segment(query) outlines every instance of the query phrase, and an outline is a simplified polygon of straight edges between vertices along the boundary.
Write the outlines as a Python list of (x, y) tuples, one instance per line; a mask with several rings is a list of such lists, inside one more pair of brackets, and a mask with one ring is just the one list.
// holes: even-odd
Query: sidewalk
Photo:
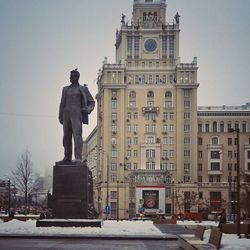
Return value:
[(137, 240), (141, 239), (146, 240), (176, 240), (179, 238), (175, 235), (171, 234), (163, 233), (156, 227), (154, 225), (152, 221), (103, 221), (103, 224), (101, 228), (85, 227), (71, 227), (67, 228), (59, 227), (36, 227), (36, 220), (29, 220), (25, 222), (16, 220), (15, 219), (6, 223), (0, 222), (0, 238), (54, 238), (66, 238), (73, 239), (71, 238), (80, 239), (104, 239), (108, 240), (112, 239), (133, 240)]

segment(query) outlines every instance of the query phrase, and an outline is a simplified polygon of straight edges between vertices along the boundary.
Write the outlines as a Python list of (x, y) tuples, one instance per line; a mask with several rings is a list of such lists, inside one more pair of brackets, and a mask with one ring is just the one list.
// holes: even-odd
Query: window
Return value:
[(201, 171), (202, 171), (202, 164), (198, 164), (198, 170)]
[(247, 151), (248, 159), (250, 159), (250, 151)]
[(132, 114), (133, 113), (129, 112), (127, 114), (127, 119), (130, 120), (132, 119)]
[(117, 175), (113, 174), (111, 174), (111, 182), (113, 183), (117, 182)]
[(228, 145), (232, 145), (232, 138), (228, 138)]
[(111, 107), (112, 109), (116, 109), (117, 107), (117, 100), (112, 100), (111, 103)]
[(203, 192), (199, 192), (199, 199), (203, 199)]
[(155, 150), (151, 149), (147, 149), (149, 150), (146, 150), (146, 158), (155, 158)]
[(127, 150), (127, 157), (131, 157), (131, 150)]
[(206, 124), (205, 125), (205, 132), (209, 132), (210, 128), (209, 130), (209, 123), (208, 123)]
[(220, 152), (218, 151), (211, 151), (210, 153), (211, 159), (220, 159)]
[(169, 39), (169, 55), (172, 59), (174, 56), (174, 36), (170, 36)]
[(112, 113), (111, 117), (112, 115), (112, 120), (115, 121), (117, 120), (117, 113)]
[(150, 107), (154, 106), (154, 92), (153, 91), (149, 91), (147, 94), (147, 106)]
[(163, 36), (162, 39), (162, 55), (166, 57), (167, 55), (167, 36)]
[(117, 150), (116, 149), (112, 149), (111, 152), (111, 157), (117, 157)]
[(138, 157), (138, 150), (134, 150), (133, 153), (133, 155), (134, 157)]
[(232, 125), (230, 121), (227, 125), (228, 132), (230, 132), (230, 129), (231, 131)]
[(167, 133), (168, 129), (168, 125), (164, 124), (162, 127), (162, 131), (163, 133)]
[(190, 170), (190, 163), (184, 163), (184, 173), (187, 172), (191, 171)]
[(184, 100), (184, 108), (190, 108), (190, 101)]
[(203, 138), (199, 137), (198, 140), (198, 145), (202, 145), (203, 143)]
[(228, 163), (228, 171), (232, 171), (232, 163)]
[(189, 157), (190, 155), (190, 150), (184, 150), (184, 157)]
[(198, 124), (198, 132), (202, 132), (202, 124)]
[(112, 171), (116, 171), (117, 169), (117, 163), (113, 163), (115, 162), (111, 163), (111, 169)]
[(184, 175), (184, 183), (189, 183), (191, 179), (190, 175)]
[(128, 57), (132, 57), (132, 38), (133, 37), (129, 36), (127, 38), (127, 53)]
[(129, 107), (136, 107), (136, 93), (133, 91), (132, 90), (129, 94)]
[(189, 89), (184, 89), (184, 97), (189, 98), (191, 95), (191, 90)]
[(246, 123), (244, 123), (246, 122), (242, 123), (242, 132), (247, 132), (246, 129)]
[(218, 176), (216, 176), (216, 182), (221, 182), (221, 178), (218, 174)]
[[(170, 137), (169, 140), (169, 144), (172, 145), (174, 144), (174, 137)], [(184, 141), (184, 143), (185, 143), (185, 142)]]
[(173, 107), (172, 98), (172, 92), (171, 91), (167, 91), (165, 94), (165, 108), (169, 108)]
[[(190, 120), (190, 113), (188, 112), (184, 112), (184, 120)], [(199, 132), (201, 132), (200, 130)], [(199, 125), (200, 125), (200, 124), (199, 123)]]
[(189, 132), (190, 130), (190, 124), (184, 124), (184, 132)]
[(184, 143), (185, 145), (189, 145), (190, 143), (190, 137), (184, 137)]
[(149, 75), (149, 84), (152, 84), (153, 80), (153, 76), (151, 75)]
[(139, 48), (140, 40), (139, 36), (135, 36), (134, 39), (134, 55), (135, 57), (139, 57)]
[(111, 129), (112, 133), (116, 133), (117, 131), (117, 125), (113, 124), (112, 123)]
[(198, 182), (201, 183), (202, 183), (202, 176), (198, 176)]
[(146, 139), (146, 143), (149, 144), (154, 144), (155, 142), (155, 137), (153, 136), (147, 136)]
[(168, 120), (168, 113), (167, 112), (163, 112), (163, 118), (164, 120)]
[(111, 191), (111, 199), (116, 199), (117, 197), (117, 192), (115, 191)]
[(138, 166), (137, 168), (137, 163), (133, 163), (133, 170), (137, 170)]
[(221, 122), (220, 125), (220, 132), (224, 132), (224, 122)]
[(210, 205), (211, 211), (219, 211), (221, 208), (221, 192), (210, 192)]
[(232, 151), (228, 151), (228, 158), (232, 159), (233, 155)]
[(203, 157), (203, 155), (202, 151), (198, 151), (198, 158), (202, 159), (201, 158)]
[(218, 137), (213, 137), (212, 140), (212, 144), (214, 145), (218, 145), (219, 143)]
[(170, 112), (169, 117), (170, 120), (174, 120), (174, 112)]
[(162, 140), (163, 145), (167, 145), (168, 143), (168, 138), (167, 137), (163, 137)]
[(211, 174), (209, 177), (209, 182), (213, 182), (213, 176)]
[(217, 122), (213, 122), (213, 132), (217, 132)]
[(146, 169), (149, 170), (155, 170), (155, 162), (146, 162)]
[(169, 131), (172, 132), (174, 131), (174, 126), (175, 125), (171, 124), (169, 126)]
[(220, 163), (218, 162), (212, 162), (210, 168), (211, 166), (211, 171), (220, 171)]
[(136, 120), (138, 119), (138, 114), (139, 113), (135, 112), (133, 114), (133, 119)]
[(174, 157), (174, 150), (170, 150), (169, 153), (169, 157), (172, 158)]

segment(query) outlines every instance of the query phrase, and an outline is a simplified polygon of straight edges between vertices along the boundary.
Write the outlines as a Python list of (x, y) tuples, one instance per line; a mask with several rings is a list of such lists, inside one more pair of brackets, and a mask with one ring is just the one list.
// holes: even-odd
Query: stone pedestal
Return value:
[(62, 219), (88, 219), (88, 205), (89, 201), (88, 192), (88, 167), (85, 165), (80, 163), (78, 164), (69, 164), (55, 165), (53, 171), (53, 195), (52, 210), (53, 218)]

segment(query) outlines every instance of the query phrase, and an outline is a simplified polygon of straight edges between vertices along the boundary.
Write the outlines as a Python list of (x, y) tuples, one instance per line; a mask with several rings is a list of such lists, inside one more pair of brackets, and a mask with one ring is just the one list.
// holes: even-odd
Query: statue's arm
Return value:
[(86, 96), (87, 100), (87, 104), (88, 114), (90, 114), (93, 110), (95, 106), (95, 102), (92, 96), (87, 87), (84, 88), (84, 89)]
[(63, 118), (64, 104), (64, 89), (63, 87), (62, 93), (61, 100), (59, 108), (59, 121), (62, 125), (63, 123)]

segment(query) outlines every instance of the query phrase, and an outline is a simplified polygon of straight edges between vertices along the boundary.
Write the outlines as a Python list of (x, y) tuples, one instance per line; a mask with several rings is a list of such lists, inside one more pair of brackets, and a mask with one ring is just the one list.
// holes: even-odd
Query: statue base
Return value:
[(89, 179), (88, 168), (86, 164), (80, 163), (74, 163), (66, 162), (68, 163), (56, 164), (53, 169), (53, 183), (52, 206), (52, 214), (53, 218), (60, 219), (88, 219), (88, 214), (89, 197), (88, 183)]

